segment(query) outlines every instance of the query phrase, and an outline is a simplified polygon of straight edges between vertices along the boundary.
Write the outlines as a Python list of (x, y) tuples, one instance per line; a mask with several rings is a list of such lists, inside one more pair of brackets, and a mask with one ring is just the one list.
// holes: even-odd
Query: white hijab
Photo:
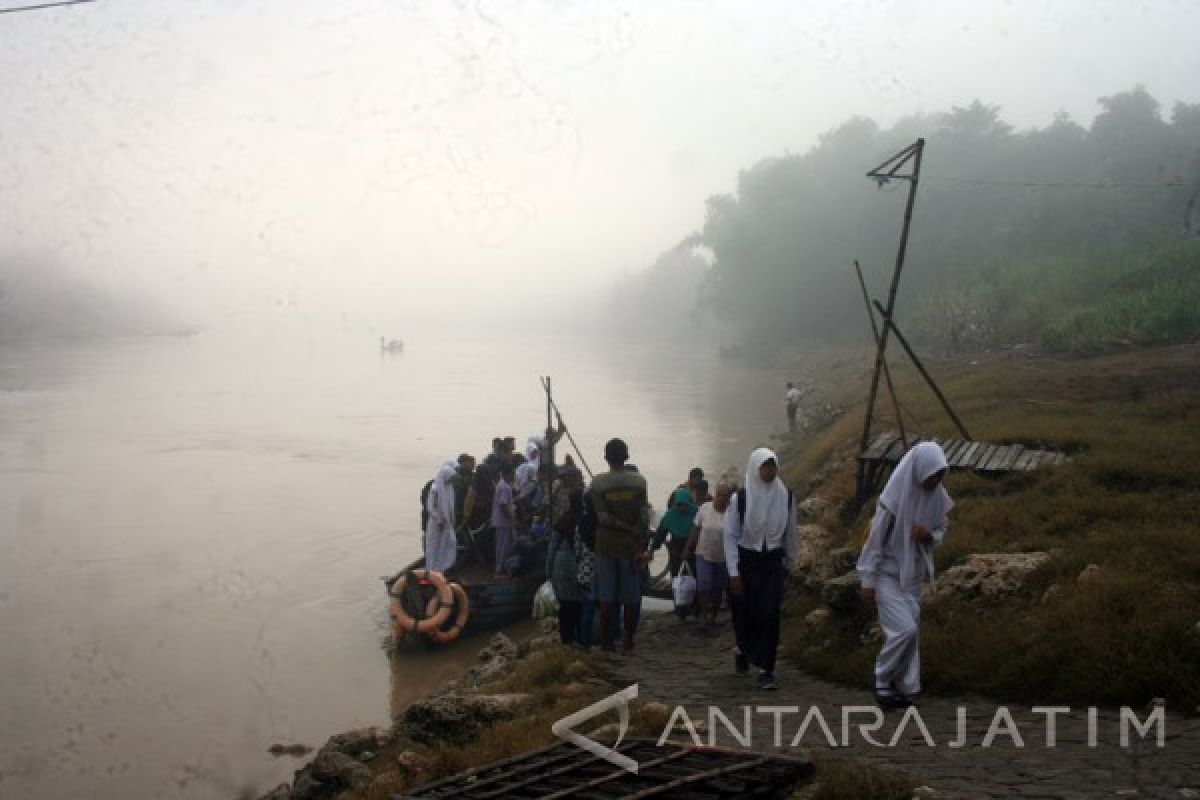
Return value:
[(745, 474), (746, 506), (744, 530), (762, 531), (767, 536), (780, 533), (785, 530), (788, 522), (788, 491), (779, 476), (769, 483), (762, 480), (758, 469), (769, 459), (779, 463), (775, 453), (770, 448), (757, 448), (750, 456)]
[(535, 471), (540, 464), (541, 453), (544, 448), (544, 442), (540, 436), (532, 435), (527, 438), (527, 440), (524, 451), (526, 459), (526, 463), (533, 463)]
[(880, 496), (879, 503), (891, 513), (895, 520), (893, 531), (883, 555), (895, 558), (901, 568), (901, 585), (912, 586), (914, 578), (920, 579), (913, 573), (918, 557), (911, 551), (914, 545), (921, 548), (920, 557), (926, 564), (929, 577), (933, 576), (932, 558), (929, 545), (915, 542), (911, 536), (911, 530), (919, 524), (932, 531), (945, 528), (948, 513), (955, 505), (942, 484), (931, 490), (925, 490), (920, 484), (938, 471), (947, 469), (947, 461), (941, 448), (935, 442), (922, 442), (913, 447), (899, 462)]
[(439, 469), (427, 500), (427, 511), (431, 513), (431, 518), (436, 518), (438, 513), (452, 528), (454, 524), (455, 494), (452, 479), (456, 473), (457, 463), (454, 459), (448, 459)]

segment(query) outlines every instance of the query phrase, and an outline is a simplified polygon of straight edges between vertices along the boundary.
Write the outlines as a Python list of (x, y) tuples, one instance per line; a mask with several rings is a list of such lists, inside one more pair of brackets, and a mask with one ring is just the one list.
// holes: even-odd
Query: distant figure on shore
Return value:
[(795, 433), (797, 429), (797, 416), (802, 395), (801, 390), (795, 386), (794, 382), (786, 382), (785, 402), (789, 433)]
[(606, 443), (604, 456), (610, 470), (595, 477), (590, 485), (597, 520), (592, 581), (595, 601), (600, 613), (600, 645), (603, 651), (614, 651), (613, 634), (614, 606), (623, 605), (624, 619), (622, 652), (632, 653), (642, 592), (639, 568), (644, 564), (649, 516), (646, 479), (638, 473), (626, 469), (629, 453), (626, 443), (617, 437)]
[(430, 488), (426, 509), (428, 514), (424, 540), (424, 545), (427, 569), (443, 573), (455, 565), (457, 558), (457, 538), (455, 534), (455, 495), (453, 481), (458, 466), (456, 460), (450, 459), (441, 466)]
[(733, 602), (734, 626), (738, 649), (735, 660), (735, 669), (738, 674), (745, 674), (751, 664), (759, 669), (758, 684), (761, 689), (776, 690), (774, 673), (785, 579), (797, 552), (797, 528), (791, 492), (778, 475), (778, 461), (775, 453), (767, 448), (758, 448), (751, 454), (745, 473), (744, 488), (738, 491), (735, 504), (724, 516), (724, 546)]
[(919, 630), (921, 586), (934, 575), (932, 551), (944, 541), (949, 512), (954, 504), (942, 483), (948, 467), (944, 453), (935, 442), (923, 442), (912, 448), (899, 462), (880, 496), (870, 533), (857, 563), (864, 601), (876, 604), (885, 640), (875, 665), (874, 695), (882, 708), (904, 708), (911, 705), (911, 697), (920, 692)]

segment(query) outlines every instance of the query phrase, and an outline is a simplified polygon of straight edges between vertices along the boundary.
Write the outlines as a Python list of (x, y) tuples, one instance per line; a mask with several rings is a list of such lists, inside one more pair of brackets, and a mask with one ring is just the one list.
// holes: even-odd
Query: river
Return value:
[(227, 798), (266, 790), (303, 763), (267, 754), (272, 742), (320, 744), (333, 732), (389, 721), (389, 711), (457, 673), (482, 642), (466, 642), (429, 657), (387, 659), (387, 619), (380, 578), (420, 553), (418, 492), (443, 458), (465, 450), (483, 455), (494, 435), (526, 436), (545, 425), (545, 401), (536, 376), (550, 373), (566, 421), (593, 470), (601, 467), (603, 442), (616, 434), (625, 438), (657, 505), (695, 463), (714, 474), (744, 462), (749, 449), (782, 425), (782, 377), (718, 360), (715, 354), (596, 337), (508, 336), (482, 341), (463, 334), (408, 340), (402, 354), (384, 354), (370, 335), (302, 333), (187, 337), (0, 345), (0, 631), (0, 797), (112, 797)]

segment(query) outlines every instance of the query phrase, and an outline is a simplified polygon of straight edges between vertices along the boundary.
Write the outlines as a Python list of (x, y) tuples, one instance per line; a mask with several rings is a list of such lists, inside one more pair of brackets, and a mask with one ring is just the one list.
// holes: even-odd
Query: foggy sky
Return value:
[[(300, 319), (402, 335), (411, 325), (490, 315), (521, 316), (551, 291), (558, 299), (650, 264), (661, 251), (702, 225), (705, 197), (734, 189), (737, 171), (764, 157), (807, 150), (820, 134), (858, 113), (887, 126), (901, 116), (984, 100), (1019, 128), (1045, 125), (1059, 109), (1086, 125), (1097, 111), (1096, 99), (1142, 84), (1165, 105), (1198, 99), (1200, 2), (727, 2), (370, 2), (101, 0), (88, 6), (0, 16), (0, 259), (45, 259), (160, 300), (195, 322), (221, 326), (252, 319)], [(864, 168), (886, 154), (864, 153)]]

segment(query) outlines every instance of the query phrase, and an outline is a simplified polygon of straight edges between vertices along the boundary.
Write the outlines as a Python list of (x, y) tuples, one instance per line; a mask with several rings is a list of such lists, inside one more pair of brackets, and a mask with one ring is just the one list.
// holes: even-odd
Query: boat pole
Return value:
[(544, 383), (547, 401), (546, 410), (546, 427), (545, 431), (546, 447), (546, 453), (542, 463), (547, 463), (552, 466), (556, 464), (555, 457), (555, 446), (553, 440), (553, 424), (552, 415), (553, 403), (551, 389), (551, 376), (545, 376)]
[[(564, 431), (576, 454), (579, 458), (582, 465), (590, 478), (594, 478), (594, 474), (571, 433), (568, 427)], [(547, 392), (548, 404), (559, 417), (562, 417), (561, 411), (553, 401), (550, 392), (550, 388), (549, 377), (541, 378), (543, 389)]]

